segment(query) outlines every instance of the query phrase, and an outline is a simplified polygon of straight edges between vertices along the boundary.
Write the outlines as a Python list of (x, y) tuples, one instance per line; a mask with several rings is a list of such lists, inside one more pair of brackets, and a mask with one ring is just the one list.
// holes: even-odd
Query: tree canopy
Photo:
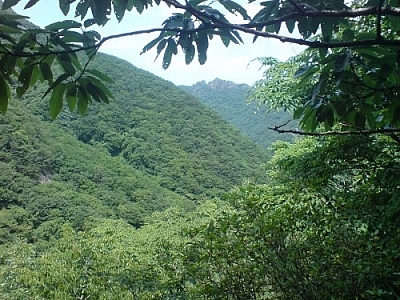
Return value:
[[(78, 20), (62, 21), (50, 24), (43, 29), (26, 26), (25, 18), (7, 11), (22, 0), (6, 0), (3, 4), (3, 12), (0, 18), (2, 32), (0, 36), (0, 111), (6, 112), (11, 86), (15, 88), (18, 96), (22, 95), (39, 80), (47, 82), (49, 87), (44, 96), (50, 94), (50, 113), (54, 119), (61, 110), (65, 99), (71, 111), (77, 107), (82, 115), (91, 101), (108, 102), (112, 95), (105, 84), (113, 80), (97, 70), (91, 68), (89, 63), (102, 45), (111, 39), (151, 32), (159, 32), (159, 36), (143, 47), (142, 54), (156, 48), (157, 56), (162, 56), (162, 66), (167, 69), (175, 55), (181, 50), (184, 54), (186, 63), (190, 64), (196, 56), (201, 64), (206, 63), (209, 44), (216, 35), (226, 47), (243, 42), (240, 34), (252, 34), (255, 40), (259, 38), (269, 38), (305, 46), (309, 49), (292, 61), (292, 69), (283, 71), (291, 73), (295, 84), (289, 87), (297, 93), (296, 101), (291, 97), (284, 105), (292, 107), (293, 117), (299, 119), (301, 128), (309, 133), (317, 130), (366, 133), (387, 132), (393, 134), (399, 130), (400, 105), (397, 100), (399, 88), (400, 41), (397, 36), (400, 29), (400, 2), (396, 0), (323, 0), (292, 0), (248, 1), (259, 10), (254, 15), (243, 6), (231, 0), (223, 0), (210, 2), (202, 0), (179, 1), (171, 0), (145, 0), (59, 1), (60, 10), (66, 15), (73, 9)], [(92, 25), (106, 26), (109, 19), (114, 18), (121, 22), (126, 12), (135, 10), (139, 13), (161, 3), (168, 4), (173, 15), (163, 22), (163, 27), (126, 33), (105, 37), (90, 29)], [(275, 81), (267, 80), (266, 88), (285, 86), (281, 79), (287, 78), (287, 73), (281, 74), (277, 71)], [(35, 6), (40, 0), (26, 1), (25, 9)], [(272, 93), (267, 101), (273, 101), (279, 98), (279, 93)], [(86, 58), (78, 57), (77, 52), (86, 52)], [(62, 69), (54, 70), (53, 64), (58, 64)], [(270, 72), (278, 70), (275, 62)]]

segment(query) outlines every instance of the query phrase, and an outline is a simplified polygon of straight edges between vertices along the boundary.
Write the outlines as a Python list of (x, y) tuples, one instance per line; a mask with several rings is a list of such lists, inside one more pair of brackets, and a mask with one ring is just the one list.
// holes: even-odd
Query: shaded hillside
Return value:
[[(123, 60), (107, 55), (99, 55), (93, 66), (110, 75), (115, 80), (115, 84), (110, 86), (116, 99), (108, 105), (91, 105), (85, 118), (65, 111), (55, 123), (73, 133), (80, 141), (107, 150), (112, 156), (121, 157), (133, 167), (157, 178), (162, 186), (187, 197), (197, 199), (202, 196), (216, 196), (249, 178), (263, 177), (263, 165), (267, 158), (266, 153), (213, 111), (202, 104), (196, 99), (170, 83), (135, 67)], [(47, 114), (47, 103), (36, 113)]]
[(114, 78), (116, 83), (111, 87), (117, 99), (109, 105), (91, 105), (88, 114), (83, 117), (65, 110), (55, 122), (49, 121), (47, 100), (39, 100), (46, 87), (38, 86), (21, 100), (11, 102), (9, 110), (5, 116), (0, 116), (0, 156), (1, 174), (0, 193), (1, 217), (0, 244), (22, 236), (32, 241), (46, 241), (58, 236), (61, 225), (67, 223), (77, 230), (85, 230), (104, 218), (122, 219), (134, 226), (141, 226), (152, 212), (176, 206), (191, 210), (195, 201), (209, 197), (219, 196), (247, 178), (263, 178), (266, 153), (234, 129), (217, 114), (172, 84), (136, 68), (124, 61), (107, 55), (100, 55), (95, 65)]
[(134, 168), (118, 157), (112, 157), (103, 149), (82, 143), (73, 136), (61, 129), (32, 115), (21, 102), (12, 102), (11, 107), (5, 116), (0, 116), (0, 224), (0, 245), (19, 237), (26, 238), (30, 241), (46, 241), (53, 237), (57, 237), (63, 224), (68, 223), (77, 230), (87, 229), (103, 218), (122, 219), (134, 226), (141, 226), (144, 222), (145, 218), (155, 211), (160, 211), (172, 206), (193, 207), (193, 203), (171, 191), (160, 186), (160, 182), (154, 177)]
[(253, 141), (266, 148), (270, 146), (273, 141), (278, 140), (291, 140), (291, 136), (279, 134), (268, 129), (268, 127), (272, 127), (276, 125), (281, 125), (289, 120), (290, 116), (283, 113), (267, 113), (265, 108), (257, 109), (256, 104), (247, 104), (245, 100), (248, 96), (250, 90), (250, 86), (243, 84), (237, 84), (233, 82), (219, 79), (216, 79), (208, 83), (204, 81), (199, 82), (191, 86), (180, 86), (183, 90), (192, 94), (200, 100), (204, 104), (218, 112), (225, 119)]
[[(205, 196), (217, 196), (246, 179), (262, 178), (264, 173), (263, 165), (267, 159), (266, 153), (259, 147), (241, 134), (212, 110), (207, 108), (193, 97), (172, 84), (115, 57), (100, 54), (93, 65), (114, 78), (115, 84), (110, 86), (116, 100), (108, 105), (93, 103), (89, 108), (88, 114), (83, 117), (65, 110), (53, 124), (65, 129), (80, 141), (108, 151), (111, 156), (122, 158), (132, 167), (154, 177), (163, 187), (192, 199), (199, 199)], [(47, 100), (38, 101), (45, 88), (40, 86), (24, 98), (27, 107), (47, 121), (48, 109)]]

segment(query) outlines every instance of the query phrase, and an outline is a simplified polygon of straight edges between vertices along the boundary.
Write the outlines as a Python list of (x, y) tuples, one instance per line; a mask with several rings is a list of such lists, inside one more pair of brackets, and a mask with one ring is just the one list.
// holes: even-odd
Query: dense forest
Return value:
[(400, 160), (397, 142), (389, 137), (327, 137), (298, 139), (290, 143), (281, 141), (273, 145), (274, 154), (271, 159), (258, 147), (233, 128), (217, 114), (175, 86), (112, 56), (100, 55), (96, 60), (97, 67), (113, 75), (117, 82), (112, 87), (116, 100), (108, 105), (93, 105), (83, 118), (65, 109), (56, 121), (49, 121), (46, 100), (40, 100), (40, 86), (22, 99), (12, 102), (6, 115), (1, 117), (1, 219), (1, 248), (0, 287), (2, 299), (347, 299), (394, 299), (399, 292), (398, 253), (399, 235), (398, 172)]
[[(219, 113), (231, 124), (237, 128), (254, 142), (267, 149), (275, 140), (283, 140), (288, 141), (292, 139), (292, 135), (281, 135), (267, 128), (283, 125), (292, 119), (288, 113), (268, 111), (265, 105), (261, 106), (254, 102), (250, 102), (252, 91), (251, 87), (245, 84), (239, 84), (217, 78), (207, 83), (204, 81), (198, 82), (190, 86), (181, 86), (179, 87), (193, 95), (203, 103)], [(298, 123), (292, 120), (290, 128), (293, 128)]]
[[(331, 48), (312, 49), (284, 63), (266, 58), (265, 79), (257, 84), (255, 95), (263, 115), (263, 105), (292, 113), (301, 129), (290, 130), (286, 141), (274, 140), (254, 128), (280, 124), (282, 115), (271, 125), (259, 121), (251, 108), (245, 113), (241, 104), (249, 87), (219, 80), (180, 88), (113, 56), (97, 54), (89, 75), (78, 72), (80, 55), (61, 53), (58, 67), (29, 59), (19, 61), (7, 52), (0, 55), (0, 103), (0, 137), (0, 299), (58, 299), (62, 300), (93, 299), (194, 299), (278, 300), (295, 299), (400, 299), (400, 140), (397, 127), (400, 110), (398, 103), (400, 62), (397, 47), (355, 48), (344, 52)], [(281, 20), (298, 24), (304, 39), (314, 38), (322, 18), (310, 18), (290, 19), (293, 11), (307, 13), (308, 6), (302, 7), (292, 1), (264, 1), (264, 7), (254, 19), (262, 22), (272, 16), (279, 34)], [(163, 64), (169, 64), (177, 46), (173, 36), (191, 32), (175, 30), (174, 24), (188, 24), (193, 21), (175, 13), (164, 25), (173, 27), (172, 35), (160, 36), (151, 46), (157, 45), (158, 54), (164, 51)], [(368, 23), (328, 23), (323, 24), (323, 40), (328, 43), (343, 35), (347, 44), (357, 33), (371, 31)], [(49, 39), (66, 38), (57, 47), (69, 47), (81, 34), (68, 32), (75, 23), (60, 23), (52, 26), (58, 34), (49, 35)], [(217, 29), (223, 16), (219, 11), (195, 7), (200, 1), (193, 1), (189, 12), (194, 11)], [(205, 28), (196, 27), (194, 36), (200, 62), (205, 62), (209, 36)], [(73, 102), (67, 91), (65, 104), (60, 94), (76, 86), (60, 81), (53, 86), (51, 71), (57, 76), (73, 77), (80, 90)], [(98, 10), (100, 1), (79, 1), (77, 12), (87, 9), (81, 3), (89, 3), (92, 12), (100, 13), (91, 22), (106, 20), (112, 9)], [(0, 25), (15, 35), (19, 33), (12, 16), (0, 18)], [(238, 32), (227, 30), (228, 23), (218, 33), (224, 42), (235, 41)], [(1, 31), (0, 40), (5, 50), (15, 47), (14, 37)], [(189, 60), (194, 58), (193, 40), (179, 43)], [(233, 1), (223, 1), (226, 10), (246, 14), (245, 10)], [(34, 34), (16, 45), (23, 48), (25, 41), (33, 50), (37, 42)], [(330, 13), (343, 11), (332, 1), (327, 1)], [(384, 24), (400, 24), (393, 11)], [(390, 26), (378, 26), (378, 42), (386, 32)], [(119, 5), (126, 2), (113, 0), (113, 8), (125, 12)], [(4, 69), (20, 73), (16, 81)], [(46, 81), (53, 90), (51, 95), (41, 98), (49, 90)], [(365, 1), (356, 1), (355, 12)], [(10, 0), (4, 3), (10, 7), (18, 1)], [(110, 99), (100, 93), (112, 91)], [(145, 8), (136, 2), (138, 12)], [(60, 2), (63, 9), (71, 3)]]

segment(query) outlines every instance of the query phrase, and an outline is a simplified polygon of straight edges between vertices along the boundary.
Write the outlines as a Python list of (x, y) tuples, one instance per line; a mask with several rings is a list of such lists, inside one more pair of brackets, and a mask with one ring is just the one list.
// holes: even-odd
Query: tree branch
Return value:
[(400, 128), (391, 128), (381, 129), (371, 130), (367, 130), (361, 129), (363, 130), (345, 131), (337, 131), (315, 132), (308, 132), (295, 129), (296, 130), (284, 129), (280, 129), (283, 125), (280, 126), (270, 127), (267, 128), (269, 129), (279, 133), (290, 133), (298, 135), (309, 136), (317, 136), (340, 135), (363, 135), (382, 134), (386, 134), (390, 136), (396, 133), (400, 132)]

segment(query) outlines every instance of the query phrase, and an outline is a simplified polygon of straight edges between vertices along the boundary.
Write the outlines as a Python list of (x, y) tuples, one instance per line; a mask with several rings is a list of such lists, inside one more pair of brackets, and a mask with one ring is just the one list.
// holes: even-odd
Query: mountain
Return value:
[(265, 148), (269, 147), (274, 140), (291, 140), (291, 136), (279, 134), (273, 131), (267, 128), (286, 123), (291, 117), (285, 113), (279, 113), (267, 112), (266, 107), (258, 107), (253, 103), (247, 103), (246, 99), (249, 95), (251, 91), (251, 87), (245, 84), (237, 84), (233, 82), (222, 80), (217, 78), (210, 82), (201, 81), (191, 86), (179, 86), (185, 91), (197, 97), (202, 103), (218, 112), (221, 116), (247, 136), (254, 142)]
[(189, 210), (193, 209), (195, 204), (204, 199), (222, 196), (226, 191), (248, 179), (264, 181), (264, 164), (267, 159), (267, 153), (244, 136), (216, 113), (174, 85), (115, 57), (99, 54), (93, 65), (115, 79), (115, 84), (110, 86), (116, 100), (108, 105), (92, 103), (86, 116), (82, 117), (65, 109), (55, 122), (48, 118), (48, 99), (40, 100), (47, 87), (39, 85), (22, 99), (10, 102), (10, 108), (5, 116), (0, 116), (0, 162), (2, 171), (0, 175), (0, 243), (7, 243), (16, 238), (25, 238), (36, 243), (46, 243), (59, 235), (63, 224), (69, 223), (76, 230), (86, 230), (102, 219), (121, 219), (136, 227), (142, 226), (153, 212), (176, 206)]

